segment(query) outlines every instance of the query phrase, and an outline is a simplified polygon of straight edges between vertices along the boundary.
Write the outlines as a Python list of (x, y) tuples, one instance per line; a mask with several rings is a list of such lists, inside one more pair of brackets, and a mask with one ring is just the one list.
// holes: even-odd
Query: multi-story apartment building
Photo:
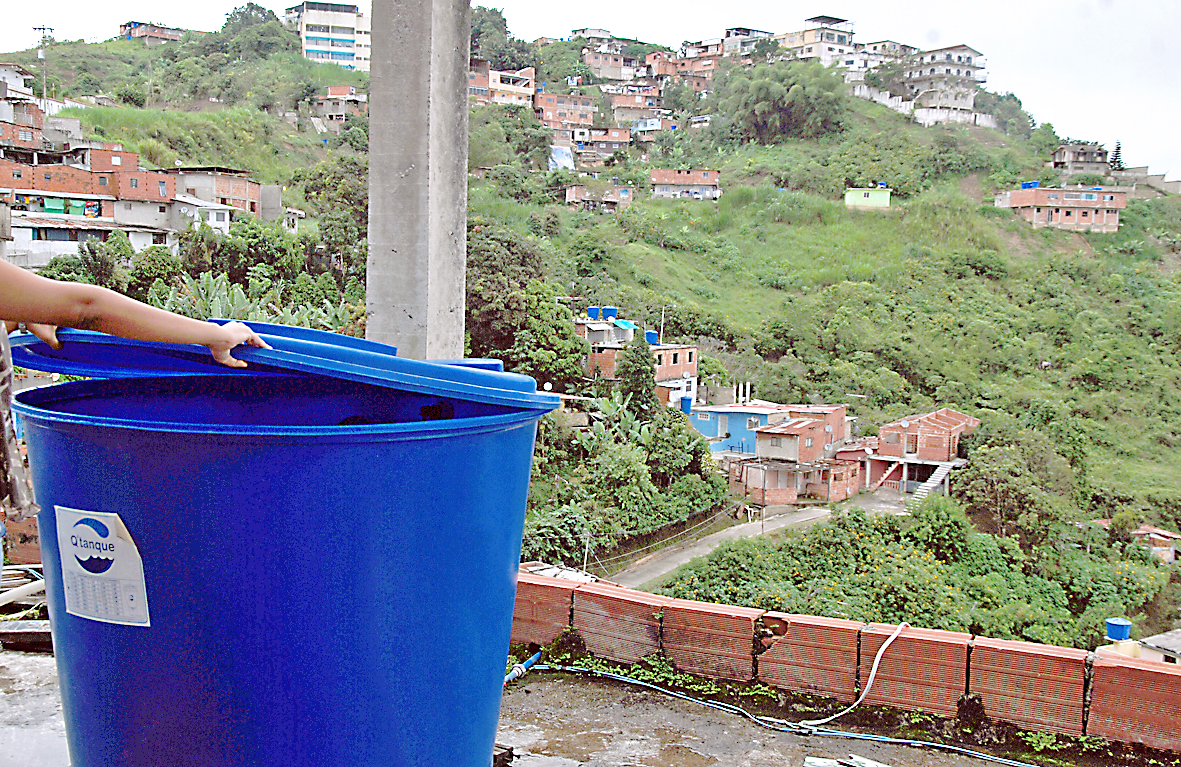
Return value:
[(773, 33), (749, 28), (731, 28), (726, 30), (722, 42), (723, 56), (750, 56), (758, 39), (774, 37)]
[(908, 59), (904, 73), (904, 80), (916, 107), (942, 108), (972, 110), (978, 85), (986, 81), (985, 60), (981, 53), (965, 45), (961, 44), (938, 49), (925, 51)]
[(323, 63), (335, 63), (345, 68), (369, 72), (372, 44), (371, 19), (363, 14), (356, 5), (320, 2), (305, 2), (286, 9), (284, 20), (288, 26), (298, 31), (301, 40), (303, 57)]
[(652, 197), (660, 198), (718, 199), (722, 193), (720, 186), (720, 172), (716, 170), (702, 169), (653, 169), (650, 173), (650, 180), (652, 187)]
[(802, 31), (784, 33), (774, 36), (782, 48), (788, 49), (795, 58), (803, 60), (817, 60), (825, 66), (836, 64), (842, 65), (855, 48), (853, 40), (854, 34), (851, 22), (831, 16), (818, 16), (805, 20), (805, 27)]
[(532, 108), (534, 100), (536, 72), (533, 66), (513, 72), (505, 72), (494, 70), (489, 70), (489, 99), (491, 103), (508, 105), (521, 106)]
[(864, 76), (868, 71), (884, 64), (903, 63), (918, 52), (918, 48), (893, 41), (885, 40), (867, 44), (856, 44), (853, 52), (847, 55), (841, 65), (847, 70), (845, 76), (846, 82), (856, 82), (864, 80)]

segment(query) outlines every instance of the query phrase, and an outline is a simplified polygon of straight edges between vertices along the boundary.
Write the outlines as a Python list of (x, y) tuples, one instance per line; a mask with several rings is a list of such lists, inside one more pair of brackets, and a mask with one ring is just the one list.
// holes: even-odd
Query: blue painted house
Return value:
[(689, 416), (690, 424), (710, 440), (712, 452), (728, 451), (754, 454), (756, 446), (755, 430), (783, 417), (791, 406), (753, 399), (748, 402), (724, 405), (694, 406)]

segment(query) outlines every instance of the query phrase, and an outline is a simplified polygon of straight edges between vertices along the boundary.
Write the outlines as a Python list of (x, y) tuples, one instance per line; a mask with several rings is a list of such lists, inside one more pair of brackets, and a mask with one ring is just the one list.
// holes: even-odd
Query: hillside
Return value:
[[(1133, 201), (1119, 235), (1084, 235), (1051, 230), (1036, 230), (990, 204), (992, 191), (1040, 174), (1044, 135), (1029, 140), (977, 128), (922, 128), (875, 104), (853, 102), (842, 133), (766, 146), (690, 137), (654, 152), (654, 164), (721, 168), (725, 194), (719, 202), (642, 200), (617, 216), (564, 211), (561, 235), (537, 236), (535, 221), (547, 209), (504, 181), (472, 183), (470, 211), (513, 229), (545, 253), (548, 280), (573, 287), (590, 304), (618, 304), (628, 316), (653, 328), (664, 310), (667, 336), (698, 342), (739, 380), (752, 380), (758, 396), (780, 401), (846, 402), (866, 434), (878, 423), (938, 406), (953, 406), (985, 419), (975, 444), (1022, 444), (1060, 508), (1050, 516), (1110, 516), (1124, 508), (1171, 527), (1181, 523), (1181, 480), (1173, 469), (1181, 458), (1178, 345), (1181, 340), (1181, 298), (1171, 237), (1181, 230), (1181, 199)], [(892, 214), (849, 212), (837, 199), (846, 182), (866, 184), (882, 178), (907, 191)], [(635, 154), (610, 168), (609, 175), (642, 181), (648, 171)]]

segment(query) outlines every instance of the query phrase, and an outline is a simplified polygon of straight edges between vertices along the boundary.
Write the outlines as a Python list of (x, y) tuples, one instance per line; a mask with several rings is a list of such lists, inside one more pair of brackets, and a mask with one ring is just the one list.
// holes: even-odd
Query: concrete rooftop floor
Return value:
[[(732, 765), (736, 767), (798, 767), (806, 756), (847, 758), (851, 753), (896, 767), (977, 767), (986, 763), (966, 757), (898, 746), (819, 738), (807, 739), (766, 730), (738, 717), (650, 692), (613, 683), (562, 675), (536, 673), (513, 685), (504, 695), (497, 742), (515, 748), (514, 767), (703, 767), (707, 765)], [(69, 767), (54, 658), (50, 655), (0, 651), (0, 767)]]

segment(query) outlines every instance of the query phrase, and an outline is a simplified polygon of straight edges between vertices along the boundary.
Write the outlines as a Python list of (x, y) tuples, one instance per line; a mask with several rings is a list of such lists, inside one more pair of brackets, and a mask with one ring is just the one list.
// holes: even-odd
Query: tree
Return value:
[(644, 416), (651, 416), (660, 406), (655, 395), (655, 363), (653, 353), (641, 329), (637, 331), (616, 362), (615, 375), (619, 382), (619, 390), (625, 397), (629, 397), (633, 408)]
[(556, 301), (560, 291), (539, 280), (531, 280), (525, 290), (525, 324), (516, 332), (512, 347), (508, 350), (506, 361), (514, 372), (532, 376), (541, 384), (551, 383), (554, 389), (570, 393), (584, 375), (584, 364), (589, 348), (589, 344), (575, 333), (572, 314), (568, 308)]
[(537, 50), (524, 41), (511, 37), (505, 18), (500, 10), (478, 6), (472, 9), (471, 30), (471, 56), (488, 60), (492, 69), (502, 71), (516, 71), (529, 67), (537, 67), (539, 62)]
[(1052, 123), (1045, 122), (1040, 124), (1031, 134), (1030, 138), (1031, 142), (1040, 155), (1047, 156), (1053, 153), (1061, 143), (1061, 139), (1056, 133)]
[(483, 218), (469, 218), (467, 231), (466, 306), (466, 326), (471, 338), (471, 353), (475, 356), (500, 356), (513, 345), (517, 332), (524, 326), (526, 318), (525, 288), (529, 281), (542, 278), (541, 253), (530, 241), (508, 228)]
[(1109, 161), (1109, 165), (1112, 170), (1124, 170), (1125, 166), (1122, 159), (1122, 148), (1121, 143), (1117, 140), (1114, 151), (1111, 154)]
[(1015, 446), (994, 447), (983, 445), (971, 450), (968, 466), (956, 474), (955, 495), (963, 500), (972, 512), (985, 514), (994, 520), (1001, 535), (1020, 533), (1027, 542), (1037, 543), (1046, 533), (1043, 517), (1050, 511), (1046, 495), (1039, 487), (1019, 449)]
[(843, 81), (838, 75), (819, 64), (796, 61), (756, 66), (751, 73), (739, 70), (731, 72), (724, 80), (722, 106), (744, 140), (769, 144), (788, 138), (815, 138), (841, 129), (846, 107)]
[(995, 94), (981, 89), (976, 95), (975, 106), (977, 111), (991, 114), (995, 117), (998, 129), (1007, 134), (1027, 138), (1031, 136), (1034, 122), (1031, 116), (1023, 110), (1021, 101), (1013, 93)]
[(127, 286), (127, 295), (140, 301), (147, 301), (148, 291), (157, 280), (161, 280), (165, 283), (172, 283), (182, 272), (180, 260), (165, 246), (154, 245), (144, 249), (133, 258)]
[(781, 48), (778, 41), (770, 37), (764, 37), (756, 40), (752, 50), (751, 57), (753, 62), (761, 62), (772, 63), (777, 56), (781, 54)]

